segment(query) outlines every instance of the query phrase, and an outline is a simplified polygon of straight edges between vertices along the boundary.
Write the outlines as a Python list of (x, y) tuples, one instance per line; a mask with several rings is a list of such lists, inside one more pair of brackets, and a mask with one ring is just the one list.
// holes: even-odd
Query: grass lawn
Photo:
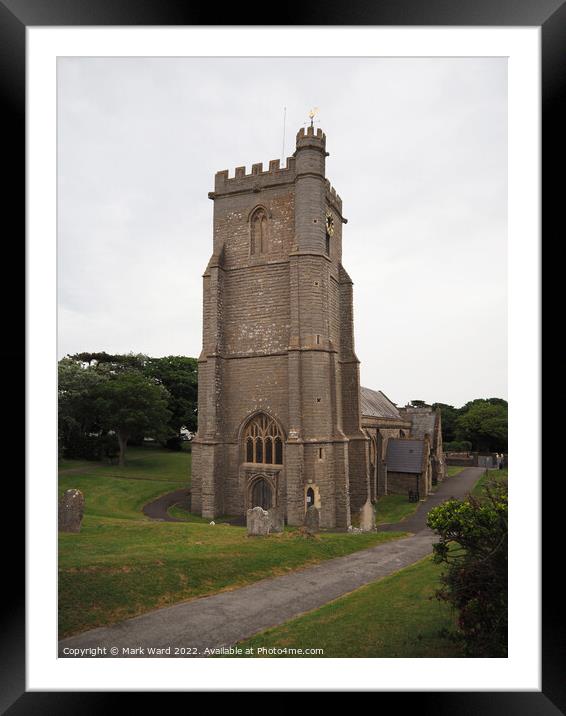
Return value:
[[(140, 510), (146, 502), (166, 492), (180, 488), (189, 483), (190, 453), (176, 453), (154, 448), (130, 448), (128, 452), (128, 464), (124, 467), (77, 462), (80, 471), (59, 474), (59, 491), (77, 487), (85, 494), (85, 515), (81, 532), (77, 534), (60, 533), (59, 538), (59, 632), (62, 637), (137, 615), (158, 607), (236, 587), (335, 557), (342, 556), (387, 540), (398, 538), (403, 533), (322, 533), (310, 538), (293, 529), (261, 539), (247, 537), (246, 529), (217, 522), (214, 527), (197, 517), (182, 523), (169, 523), (149, 520)], [(72, 469), (74, 461), (66, 461), (64, 469)]]
[[(270, 656), (257, 653), (257, 647), (276, 648), (323, 648), (325, 657), (380, 657), (463, 657), (458, 643), (450, 637), (455, 628), (455, 617), (451, 608), (434, 597), (442, 567), (433, 563), (430, 556), (423, 560), (392, 575), (361, 588), (322, 607), (275, 628), (267, 630), (237, 645), (245, 649), (253, 648), (254, 652), (246, 656)], [(297, 655), (277, 653), (270, 655), (278, 658)]]
[(376, 524), (386, 524), (395, 523), (402, 520), (415, 512), (420, 503), (415, 503), (409, 502), (407, 495), (399, 494), (390, 494), (379, 498), (376, 505)]
[(447, 466), (447, 477), (451, 477), (456, 475), (463, 471), (466, 468), (463, 466)]
[(496, 469), (485, 471), (474, 487), (471, 494), (478, 496), (482, 494), (486, 483), (491, 481), (508, 480), (508, 468), (504, 468), (500, 470)]

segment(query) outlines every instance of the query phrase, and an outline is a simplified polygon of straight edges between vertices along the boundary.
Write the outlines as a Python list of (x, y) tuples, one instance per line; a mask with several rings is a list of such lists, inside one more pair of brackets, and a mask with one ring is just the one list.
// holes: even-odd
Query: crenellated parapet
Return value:
[(253, 163), (248, 174), (244, 165), (235, 168), (233, 176), (230, 176), (229, 170), (223, 170), (215, 173), (215, 185), (214, 192), (209, 192), (209, 198), (214, 199), (221, 195), (251, 191), (260, 191), (265, 188), (293, 182), (295, 178), (295, 157), (287, 157), (285, 166), (281, 168), (279, 159), (269, 160), (268, 170), (264, 170), (263, 163)]
[(310, 147), (325, 151), (326, 145), (326, 134), (319, 128), (315, 129), (312, 125), (305, 128), (301, 128), (297, 133), (296, 138), (296, 146), (298, 150), (305, 147)]
[(326, 199), (329, 204), (333, 206), (338, 212), (343, 222), (346, 223), (348, 222), (342, 216), (342, 200), (330, 183), (328, 179), (325, 180), (326, 192)]

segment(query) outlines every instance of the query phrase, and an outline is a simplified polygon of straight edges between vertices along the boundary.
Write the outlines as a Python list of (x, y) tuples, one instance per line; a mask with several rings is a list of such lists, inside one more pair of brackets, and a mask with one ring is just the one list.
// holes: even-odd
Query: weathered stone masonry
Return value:
[(326, 135), (310, 127), (297, 133), (296, 151), (283, 167), (274, 159), (265, 172), (261, 164), (253, 164), (249, 175), (239, 166), (231, 178), (227, 170), (216, 174), (214, 191), (208, 195), (214, 200), (213, 252), (203, 277), (203, 347), (199, 360), (199, 429), (193, 444), (192, 510), (212, 519), (221, 514), (243, 515), (256, 504), (281, 510), (290, 525), (303, 524), (309, 498), (320, 510), (320, 527), (349, 527), (351, 511), (359, 510), (370, 494), (369, 439), (361, 429), (359, 371), (353, 336), (352, 282), (342, 264), (342, 201), (325, 177)]

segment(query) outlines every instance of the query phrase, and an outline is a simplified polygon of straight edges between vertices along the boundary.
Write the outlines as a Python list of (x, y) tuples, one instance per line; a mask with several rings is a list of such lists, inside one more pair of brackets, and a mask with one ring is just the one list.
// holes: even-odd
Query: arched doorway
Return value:
[(313, 489), (309, 487), (306, 493), (306, 507), (307, 509), (315, 504), (315, 496), (314, 491)]
[(258, 506), (266, 510), (270, 509), (272, 506), (272, 490), (270, 485), (265, 478), (259, 478), (254, 482), (251, 494), (252, 502), (251, 508)]

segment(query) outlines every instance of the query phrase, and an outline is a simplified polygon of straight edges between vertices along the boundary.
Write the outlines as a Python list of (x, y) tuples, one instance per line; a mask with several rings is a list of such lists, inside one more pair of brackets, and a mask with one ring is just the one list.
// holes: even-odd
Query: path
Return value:
[[(472, 468), (464, 468), (462, 472), (447, 478), (439, 484), (436, 492), (428, 496), (427, 501), (420, 502), (415, 512), (400, 522), (377, 526), (379, 531), (403, 531), (416, 533), (426, 529), (426, 518), (429, 511), (446, 500), (452, 498), (461, 498), (471, 491), (478, 480), (485, 473), (485, 468), (470, 467)], [(379, 510), (379, 502), (376, 510)]]
[[(204, 650), (228, 646), (325, 604), (364, 585), (391, 574), (429, 555), (437, 537), (427, 528), (423, 529), (425, 511), (451, 496), (462, 496), (471, 489), (482, 473), (482, 469), (468, 468), (457, 476), (448, 479), (428, 501), (419, 506), (416, 514), (399, 524), (405, 532), (413, 526), (418, 532), (411, 536), (383, 544), (278, 577), (264, 579), (248, 586), (162, 608), (108, 627), (97, 628), (59, 642), (59, 656), (135, 656), (192, 657), (207, 656)], [(68, 653), (68, 649), (96, 649), (106, 649), (105, 653)], [(148, 648), (171, 648), (171, 653), (148, 654)], [(129, 649), (141, 648), (141, 652), (123, 652)], [(114, 654), (110, 654), (111, 647), (119, 651)], [(393, 524), (381, 528), (393, 529)], [(175, 654), (175, 649), (186, 650)]]
[(189, 495), (189, 491), (186, 487), (172, 492), (167, 493), (150, 502), (143, 506), (142, 510), (144, 514), (152, 519), (171, 522), (183, 522), (184, 520), (173, 517), (168, 514), (168, 510), (174, 505), (181, 502), (186, 503)]

